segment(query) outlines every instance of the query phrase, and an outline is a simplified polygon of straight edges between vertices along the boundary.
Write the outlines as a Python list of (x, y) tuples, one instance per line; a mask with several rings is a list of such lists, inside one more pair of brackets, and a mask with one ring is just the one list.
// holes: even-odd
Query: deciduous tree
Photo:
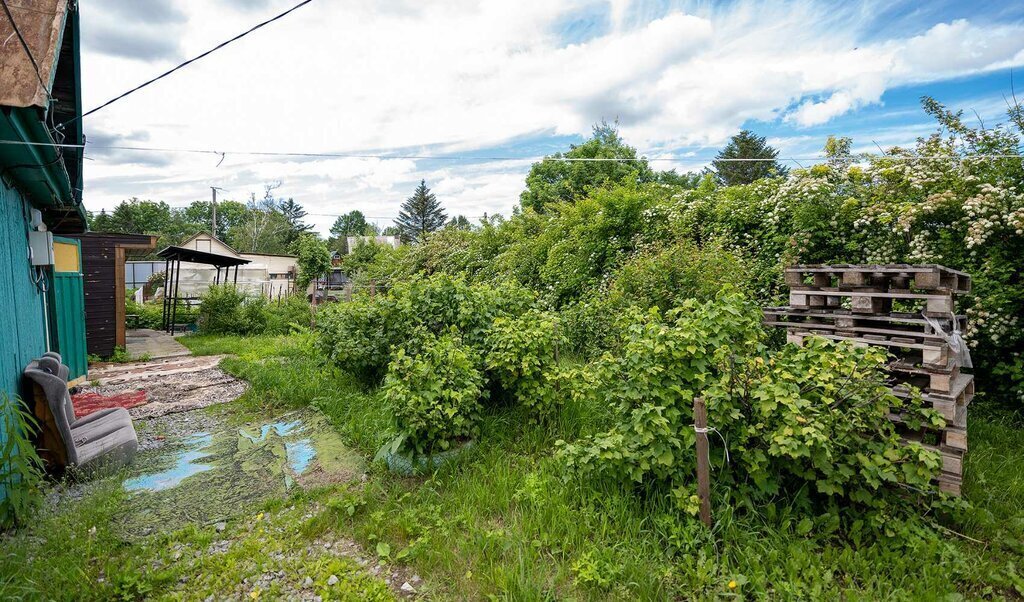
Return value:
[(616, 123), (610, 124), (603, 121), (594, 127), (592, 137), (581, 145), (572, 145), (568, 152), (551, 155), (533, 165), (526, 179), (526, 189), (520, 194), (520, 202), (523, 207), (543, 212), (546, 205), (562, 201), (575, 201), (583, 197), (593, 188), (632, 182), (650, 182), (656, 177), (645, 158), (637, 156), (637, 150), (624, 142), (619, 135)]

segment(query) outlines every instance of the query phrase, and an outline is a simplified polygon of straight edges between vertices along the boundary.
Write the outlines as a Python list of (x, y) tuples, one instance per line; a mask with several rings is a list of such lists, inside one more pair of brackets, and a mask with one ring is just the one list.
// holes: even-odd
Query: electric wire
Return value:
[(157, 76), (129, 90), (80, 115), (75, 117), (64, 123), (60, 124), (60, 128), (92, 114), (138, 91), (207, 56), (265, 26), (286, 16), (301, 7), (309, 3), (313, 0), (304, 0), (285, 11), (260, 23), (198, 55), (181, 63)]
[[(226, 155), (268, 157), (327, 158), (342, 158), (372, 160), (428, 160), (462, 162), (525, 162), (548, 161), (573, 162), (629, 162), (644, 161), (651, 162), (662, 161), (681, 162), (695, 159), (694, 157), (660, 156), (631, 158), (609, 157), (575, 157), (553, 156), (531, 157), (455, 155), (419, 155), (351, 153), (271, 151), (228, 150), (222, 151), (209, 149), (110, 145), (80, 144), (67, 144), (10, 140), (0, 140), (0, 145), (20, 145), (99, 150), (120, 150), (124, 151), (215, 155), (219, 157)], [(958, 156), (943, 155), (927, 156), (899, 155), (874, 155), (865, 153), (851, 157), (852, 160), (875, 158), (900, 161), (965, 161), (979, 159), (993, 160), (1004, 159), (1024, 159), (1024, 154), (982, 154)], [(827, 156), (806, 157), (746, 158), (712, 158), (707, 161), (732, 162), (821, 161), (831, 159)]]

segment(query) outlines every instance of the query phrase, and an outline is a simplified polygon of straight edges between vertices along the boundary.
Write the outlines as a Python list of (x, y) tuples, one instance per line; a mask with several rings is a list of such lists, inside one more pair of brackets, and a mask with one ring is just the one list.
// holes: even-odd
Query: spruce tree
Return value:
[[(778, 151), (767, 144), (765, 137), (759, 136), (748, 130), (743, 130), (738, 134), (733, 136), (727, 146), (716, 155), (716, 159), (712, 163), (720, 182), (725, 185), (732, 185), (749, 184), (758, 179), (786, 174), (789, 170), (775, 160), (778, 155)], [(759, 161), (729, 161), (725, 159), (763, 159)]]
[(435, 196), (425, 184), (425, 180), (421, 180), (420, 184), (412, 195), (402, 204), (400, 214), (395, 223), (404, 241), (420, 241), (427, 234), (443, 227), (447, 221), (447, 216)]
[(312, 225), (303, 223), (303, 219), (308, 215), (301, 205), (290, 198), (279, 202), (277, 208), (284, 217), (288, 224), (288, 230), (285, 234), (285, 238), (284, 242), (286, 246), (290, 246), (296, 242), (302, 234), (312, 231)]

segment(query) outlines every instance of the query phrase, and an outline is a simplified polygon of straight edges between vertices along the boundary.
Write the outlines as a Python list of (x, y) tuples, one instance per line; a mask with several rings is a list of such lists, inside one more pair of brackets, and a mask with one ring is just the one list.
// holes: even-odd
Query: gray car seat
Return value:
[[(45, 352), (42, 357), (45, 358), (47, 357), (55, 359), (60, 369), (58, 374), (66, 383), (68, 380), (70, 369), (67, 365), (62, 364), (62, 356), (57, 352), (53, 351)], [(38, 362), (33, 362), (34, 364)]]
[(112, 468), (123, 466), (131, 462), (138, 448), (138, 439), (128, 411), (123, 408), (114, 408), (98, 411), (77, 420), (65, 379), (68, 369), (53, 357), (45, 355), (25, 368), (25, 374), (43, 390), (49, 408), (64, 446), (68, 464), (89, 472), (101, 466)]

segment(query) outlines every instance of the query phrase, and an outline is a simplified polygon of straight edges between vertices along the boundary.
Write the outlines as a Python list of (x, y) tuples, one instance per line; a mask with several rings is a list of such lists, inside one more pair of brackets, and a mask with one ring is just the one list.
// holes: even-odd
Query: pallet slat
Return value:
[[(912, 386), (920, 389), (923, 402), (939, 412), (947, 422), (945, 428), (908, 432), (902, 416), (895, 412), (888, 416), (898, 427), (904, 440), (936, 450), (942, 458), (942, 469), (936, 480), (941, 491), (960, 496), (962, 484), (963, 458), (967, 448), (967, 409), (975, 394), (974, 376), (961, 372), (960, 360), (926, 317), (935, 320), (944, 332), (966, 329), (966, 316), (954, 314), (956, 295), (970, 292), (971, 280), (968, 274), (935, 264), (821, 265), (793, 265), (784, 271), (785, 282), (790, 287), (789, 306), (764, 308), (764, 325), (786, 328), (788, 342), (801, 345), (807, 336), (817, 336), (836, 341), (847, 340), (858, 346), (883, 346), (897, 358), (888, 364), (893, 394), (904, 398), (910, 395)], [(924, 309), (920, 313), (892, 312), (893, 300), (910, 302)]]
[(971, 277), (965, 273), (935, 264), (911, 265), (907, 264), (859, 265), (838, 264), (834, 265), (793, 265), (784, 271), (785, 284), (792, 286), (804, 286), (809, 276), (817, 286), (827, 286), (834, 281), (841, 286), (899, 286), (916, 288), (924, 290), (944, 290), (961, 294), (969, 293), (971, 286)]

